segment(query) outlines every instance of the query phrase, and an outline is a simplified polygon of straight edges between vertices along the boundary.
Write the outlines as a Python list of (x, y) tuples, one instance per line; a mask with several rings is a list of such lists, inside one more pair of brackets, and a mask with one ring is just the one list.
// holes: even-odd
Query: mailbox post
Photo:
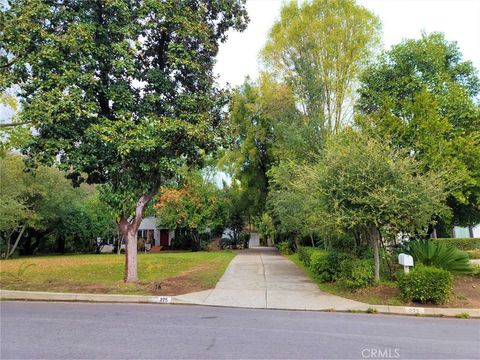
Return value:
[(407, 254), (401, 253), (398, 257), (399, 264), (404, 266), (404, 271), (405, 273), (409, 273), (409, 267), (413, 266), (414, 265), (413, 261), (413, 257)]

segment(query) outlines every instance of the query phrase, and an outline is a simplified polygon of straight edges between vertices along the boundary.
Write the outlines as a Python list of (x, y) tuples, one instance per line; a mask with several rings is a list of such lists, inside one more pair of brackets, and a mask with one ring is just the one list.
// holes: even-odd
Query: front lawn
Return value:
[(460, 275), (454, 277), (453, 294), (448, 302), (442, 305), (406, 303), (401, 299), (396, 283), (392, 282), (382, 282), (376, 285), (352, 291), (341, 286), (334, 282), (321, 282), (310, 269), (299, 259), (298, 254), (294, 254), (286, 256), (309, 276), (318, 286), (320, 290), (336, 295), (365, 303), (379, 305), (402, 305), (415, 306), (465, 308), (480, 308), (480, 278), (472, 276)]
[(235, 254), (230, 251), (221, 251), (217, 252), (178, 252), (143, 254), (138, 254), (138, 266), (139, 282), (126, 284), (122, 281), (124, 269), (125, 256), (113, 254), (89, 255), (68, 255), (29, 257), (0, 261), (0, 288), (7, 290), (21, 290), (67, 292), (93, 293), (140, 294), (174, 295), (203, 290), (214, 287)]

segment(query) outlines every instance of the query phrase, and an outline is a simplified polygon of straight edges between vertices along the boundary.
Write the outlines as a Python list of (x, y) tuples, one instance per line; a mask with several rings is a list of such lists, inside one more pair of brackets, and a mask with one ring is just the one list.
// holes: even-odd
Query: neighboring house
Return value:
[(454, 226), (452, 232), (452, 236), (455, 238), (480, 238), (480, 224), (476, 224), (478, 225), (464, 227)]

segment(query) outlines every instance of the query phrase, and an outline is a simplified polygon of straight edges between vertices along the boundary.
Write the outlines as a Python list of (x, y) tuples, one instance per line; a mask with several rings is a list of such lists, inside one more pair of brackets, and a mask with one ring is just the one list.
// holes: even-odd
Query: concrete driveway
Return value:
[(247, 250), (239, 251), (214, 289), (175, 297), (182, 302), (192, 304), (211, 305), (237, 307), (300, 310), (324, 310), (328, 309), (345, 310), (366, 310), (369, 305), (322, 292), (294, 263), (279, 254), (275, 248), (256, 247)]

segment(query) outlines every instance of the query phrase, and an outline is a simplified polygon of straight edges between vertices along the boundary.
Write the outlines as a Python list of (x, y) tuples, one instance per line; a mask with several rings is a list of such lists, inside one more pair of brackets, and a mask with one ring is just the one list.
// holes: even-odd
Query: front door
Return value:
[(169, 230), (162, 229), (161, 231), (160, 229), (160, 246), (163, 246), (168, 247), (169, 245)]

